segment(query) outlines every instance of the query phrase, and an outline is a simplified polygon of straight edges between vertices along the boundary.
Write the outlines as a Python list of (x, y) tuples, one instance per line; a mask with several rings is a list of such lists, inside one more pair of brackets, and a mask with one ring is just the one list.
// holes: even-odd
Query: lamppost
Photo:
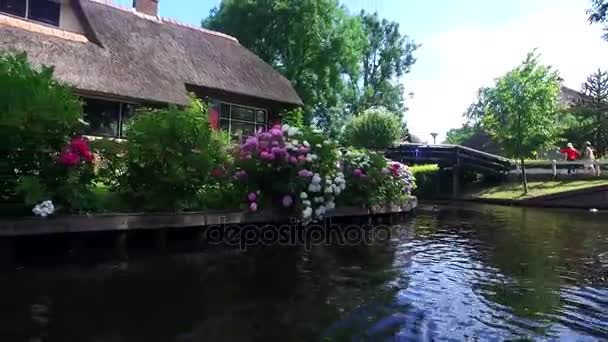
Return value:
[(438, 135), (438, 133), (430, 133), (430, 134), (433, 138), (433, 144), (436, 144), (436, 138)]

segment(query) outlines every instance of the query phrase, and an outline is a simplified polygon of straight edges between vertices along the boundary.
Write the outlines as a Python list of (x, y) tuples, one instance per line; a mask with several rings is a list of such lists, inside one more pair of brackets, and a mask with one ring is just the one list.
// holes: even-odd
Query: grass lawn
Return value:
[(591, 179), (587, 180), (570, 180), (548, 181), (533, 181), (528, 183), (528, 194), (523, 196), (523, 187), (521, 183), (511, 183), (483, 189), (469, 196), (473, 198), (498, 199), (511, 199), (515, 200), (524, 199), (545, 195), (574, 190), (603, 185), (608, 185), (608, 179)]

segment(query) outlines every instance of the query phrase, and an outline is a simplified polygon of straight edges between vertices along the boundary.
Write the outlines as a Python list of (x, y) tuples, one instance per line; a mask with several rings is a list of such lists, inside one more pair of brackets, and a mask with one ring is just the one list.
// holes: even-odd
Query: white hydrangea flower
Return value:
[(289, 137), (294, 136), (299, 134), (300, 132), (298, 131), (300, 130), (295, 127), (290, 127), (287, 129), (287, 133)]
[(302, 202), (304, 206), (310, 207), (312, 203), (310, 202), (312, 201), (306, 200), (305, 200)]
[(316, 184), (312, 183), (310, 185), (309, 183), (308, 190), (310, 192), (319, 192), (321, 191), (321, 187), (320, 184)]
[(315, 173), (313, 176), (312, 180), (312, 184), (320, 184), (321, 180), (321, 175), (320, 177), (319, 173)]
[(322, 148), (322, 145), (320, 144), (316, 144), (317, 149), (318, 148)]
[(308, 197), (307, 193), (305, 192), (301, 192), (300, 194), (300, 198), (303, 200), (307, 199)]
[(311, 217), (313, 211), (311, 207), (308, 207), (302, 211), (302, 215), (304, 219), (307, 219)]
[(308, 141), (304, 140), (303, 143), (304, 146), (306, 147), (310, 147), (310, 143)]
[(333, 193), (333, 187), (331, 186), (329, 186), (325, 188), (324, 193), (329, 194)]
[(32, 210), (32, 212), (36, 215), (43, 217), (45, 217), (54, 213), (55, 209), (54, 205), (53, 205), (52, 201), (48, 200), (46, 200), (41, 203), (36, 205)]
[(326, 205), (327, 209), (331, 210), (334, 209), (335, 209), (335, 202), (331, 201), (327, 202)]

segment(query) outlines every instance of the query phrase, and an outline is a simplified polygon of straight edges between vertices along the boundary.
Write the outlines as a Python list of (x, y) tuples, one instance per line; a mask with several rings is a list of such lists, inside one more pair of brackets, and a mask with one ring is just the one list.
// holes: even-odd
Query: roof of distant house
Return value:
[[(83, 36), (55, 29), (38, 28), (26, 29), (0, 22), (0, 51), (26, 52), (34, 64), (54, 65), (56, 77), (81, 90), (148, 101), (181, 104), (188, 103), (188, 85), (196, 86), (288, 104), (301, 105), (301, 100), (288, 80), (232, 37), (221, 33), (181, 24), (173, 20), (142, 14), (131, 9), (121, 8), (99, 0), (73, 0), (76, 13), (80, 16), (86, 31)], [(35, 24), (25, 24), (36, 28)]]

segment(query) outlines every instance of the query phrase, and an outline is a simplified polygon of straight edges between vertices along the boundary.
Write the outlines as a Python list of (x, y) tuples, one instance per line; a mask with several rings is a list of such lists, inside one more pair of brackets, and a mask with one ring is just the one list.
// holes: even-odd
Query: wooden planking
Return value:
[[(111, 231), (174, 229), (198, 227), (223, 224), (254, 224), (288, 222), (292, 220), (290, 216), (273, 210), (266, 210), (255, 213), (247, 213), (239, 211), (214, 211), (179, 213), (160, 213), (150, 214), (144, 213), (79, 215), (52, 216), (45, 218), (32, 217), (0, 220), (0, 237), (7, 237), (52, 234)], [(338, 208), (326, 217), (366, 216), (370, 215), (409, 212), (417, 206), (417, 199), (413, 196), (404, 206), (379, 207), (370, 209), (354, 207), (348, 207)]]

